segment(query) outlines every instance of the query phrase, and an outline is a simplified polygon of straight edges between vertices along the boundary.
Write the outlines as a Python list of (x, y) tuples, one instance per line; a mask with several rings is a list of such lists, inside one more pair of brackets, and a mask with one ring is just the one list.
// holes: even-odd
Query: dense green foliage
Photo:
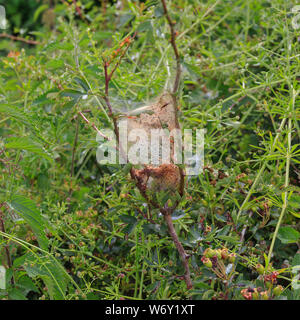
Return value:
[[(300, 233), (299, 156), (299, 108), (300, 76), (299, 45), (300, 29), (294, 28), (292, 23), (296, 1), (269, 0), (180, 0), (167, 2), (175, 27), (183, 71), (178, 98), (180, 106), (180, 120), (184, 128), (205, 128), (205, 168), (202, 174), (188, 180), (185, 195), (173, 217), (176, 230), (188, 254), (194, 287), (188, 291), (182, 278), (183, 270), (177, 251), (159, 212), (153, 210), (151, 223), (142, 197), (131, 180), (126, 165), (99, 165), (96, 160), (96, 132), (77, 115), (79, 110), (100, 129), (111, 127), (102, 98), (104, 90), (103, 58), (108, 60), (128, 36), (136, 35), (110, 83), (110, 96), (115, 113), (131, 109), (153, 100), (174, 80), (174, 52), (169, 42), (170, 32), (160, 1), (120, 1), (114, 3), (85, 0), (72, 5), (73, 1), (15, 1), (7, 5), (7, 16), (10, 26), (5, 32), (24, 39), (0, 38), (0, 264), (6, 268), (5, 282), (0, 274), (0, 299), (187, 299), (299, 299)], [(13, 10), (26, 6), (30, 15)], [(224, 249), (210, 253), (208, 249)]]

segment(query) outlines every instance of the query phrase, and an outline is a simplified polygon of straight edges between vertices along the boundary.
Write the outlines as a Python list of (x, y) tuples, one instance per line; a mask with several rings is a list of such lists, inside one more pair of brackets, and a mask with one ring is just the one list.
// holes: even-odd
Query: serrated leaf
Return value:
[(85, 92), (88, 92), (89, 91), (89, 87), (86, 81), (85, 80), (78, 77), (75, 77), (74, 80), (82, 87)]
[(0, 113), (3, 113), (9, 116), (14, 118), (27, 126), (32, 126), (32, 123), (28, 117), (24, 112), (20, 110), (16, 107), (12, 107), (7, 105), (0, 105)]
[(44, 282), (48, 290), (51, 299), (58, 300), (65, 299), (65, 294), (70, 279), (68, 278), (66, 273), (64, 269), (61, 265), (55, 258), (51, 256), (47, 256), (37, 255), (35, 256), (31, 255), (26, 259), (26, 263), (24, 263), (24, 267), (29, 277), (34, 278), (41, 278)]
[(32, 130), (39, 139), (44, 142), (48, 143), (45, 139), (40, 133), (34, 121), (32, 121), (28, 115), (21, 110), (16, 107), (9, 106), (4, 104), (5, 105), (0, 105), (0, 113), (3, 113), (13, 118), (17, 121), (23, 124)]
[(300, 255), (298, 252), (294, 257), (292, 262), (292, 266), (295, 267), (296, 266), (300, 266)]
[(76, 103), (81, 97), (82, 97), (86, 94), (79, 91), (71, 89), (67, 89), (67, 90), (62, 91), (60, 95), (64, 97), (69, 97), (73, 98)]
[(33, 201), (23, 196), (19, 195), (15, 195), (7, 202), (13, 210), (14, 210), (29, 224), (37, 238), (39, 244), (42, 249), (47, 250), (48, 246), (48, 239), (45, 234), (45, 229), (47, 226), (45, 219), (41, 216), (40, 212)]
[(8, 296), (10, 300), (27, 300), (26, 297), (21, 290), (16, 288), (13, 288), (9, 290)]
[(57, 49), (60, 50), (65, 50), (70, 51), (74, 49), (74, 48), (73, 44), (69, 43), (52, 42), (51, 42), (46, 46), (44, 47), (43, 51), (52, 51)]
[(15, 137), (13, 138), (9, 138), (8, 140), (9, 142), (5, 144), (5, 148), (8, 149), (17, 149), (24, 150), (37, 154), (42, 157), (48, 160), (52, 161), (52, 159), (50, 155), (43, 147), (43, 146), (37, 143), (26, 137)]
[(240, 242), (238, 236), (234, 237), (235, 236), (218, 235), (215, 236), (215, 237), (221, 240), (229, 242), (234, 244), (238, 244)]
[(26, 275), (25, 275), (18, 279), (18, 287), (22, 290), (25, 295), (29, 292), (31, 291), (39, 293), (37, 292), (39, 292), (33, 281)]

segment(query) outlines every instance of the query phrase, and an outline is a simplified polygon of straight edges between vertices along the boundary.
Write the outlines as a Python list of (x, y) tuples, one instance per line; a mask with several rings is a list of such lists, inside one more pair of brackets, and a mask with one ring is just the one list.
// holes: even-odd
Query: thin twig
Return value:
[(15, 36), (5, 33), (1, 33), (0, 36), (0, 38), (6, 38), (10, 39), (14, 41), (19, 41), (23, 42), (27, 44), (35, 45), (39, 45), (40, 43), (40, 42), (33, 40), (26, 39), (21, 37)]
[(147, 215), (143, 213), (143, 212), (139, 207), (135, 206), (136, 210), (149, 222), (153, 224), (157, 224), (151, 217), (147, 217)]
[(164, 214), (164, 218), (168, 228), (169, 232), (178, 251), (184, 267), (185, 271), (185, 281), (187, 285), (187, 289), (191, 289), (193, 287), (190, 276), (190, 273), (188, 261), (189, 256), (186, 254), (184, 249), (180, 241), (179, 240), (174, 227), (172, 220), (171, 214)]
[(78, 113), (86, 123), (92, 127), (98, 134), (107, 140), (110, 141), (111, 139), (103, 134), (95, 125), (94, 123), (91, 124), (89, 120), (84, 116), (82, 112), (78, 112)]
[(181, 73), (181, 70), (180, 57), (176, 43), (176, 34), (174, 28), (174, 24), (175, 24), (171, 19), (169, 15), (165, 0), (161, 0), (163, 7), (164, 13), (168, 22), (170, 29), (171, 35), (170, 42), (173, 48), (175, 56), (176, 62), (176, 75), (175, 79), (172, 93), (174, 94), (177, 92), (179, 85)]
[(71, 173), (71, 178), (74, 174), (74, 166), (75, 156), (77, 144), (78, 139), (79, 125), (79, 117), (77, 117), (76, 124), (74, 143), (73, 145), (72, 156)]

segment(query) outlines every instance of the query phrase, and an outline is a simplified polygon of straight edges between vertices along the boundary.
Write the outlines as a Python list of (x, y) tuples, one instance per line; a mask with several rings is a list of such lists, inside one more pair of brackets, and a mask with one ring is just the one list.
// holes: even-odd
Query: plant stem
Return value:
[[(267, 160), (264, 160), (264, 162), (257, 175), (251, 187), (238, 212), (236, 220), (236, 225), (238, 221), (242, 211), (247, 203), (255, 188), (266, 166), (267, 162)], [(281, 123), (279, 128), (272, 145), (270, 150), (270, 154), (274, 153), (273, 152), (278, 139), (285, 124), (286, 120), (286, 118), (284, 118)]]
[(172, 220), (171, 214), (164, 214), (164, 218), (168, 228), (169, 232), (178, 251), (184, 267), (185, 271), (185, 281), (187, 285), (187, 288), (190, 289), (193, 287), (190, 276), (190, 272), (189, 268), (188, 259), (189, 258), (184, 249), (180, 241), (179, 240), (174, 227)]
[(79, 125), (79, 117), (77, 117), (76, 122), (75, 136), (74, 141), (72, 153), (72, 157), (71, 172), (71, 177), (75, 176), (74, 175), (74, 166), (75, 156), (77, 144), (78, 139)]
[(286, 163), (285, 182), (284, 187), (285, 189), (283, 203), (282, 209), (275, 229), (272, 239), (268, 255), (268, 263), (270, 262), (276, 238), (284, 215), (288, 204), (288, 191), (287, 189), (289, 185), (289, 171), (290, 167), (291, 151), (291, 142), (292, 122), (291, 115), (289, 116), (288, 125), (288, 145), (286, 157)]
[(180, 58), (178, 50), (175, 39), (176, 39), (176, 34), (174, 28), (174, 24), (175, 24), (171, 19), (169, 15), (165, 0), (161, 0), (163, 6), (164, 12), (164, 14), (168, 22), (170, 28), (171, 36), (170, 42), (173, 48), (174, 54), (175, 54), (176, 64), (176, 74), (173, 89), (172, 93), (174, 94), (177, 92), (179, 85), (181, 73), (181, 69)]

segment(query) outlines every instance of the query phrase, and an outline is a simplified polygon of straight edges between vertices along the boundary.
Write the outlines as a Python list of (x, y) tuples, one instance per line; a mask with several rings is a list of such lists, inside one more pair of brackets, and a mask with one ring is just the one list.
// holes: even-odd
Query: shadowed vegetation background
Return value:
[[(191, 276), (194, 287), (188, 291), (182, 277), (184, 270), (160, 213), (154, 210), (150, 214), (128, 174), (128, 166), (99, 165), (96, 160), (96, 132), (77, 115), (80, 110), (99, 130), (110, 127), (102, 99), (105, 86), (102, 57), (108, 60), (116, 55), (121, 43), (129, 36), (136, 35), (110, 83), (110, 97), (114, 112), (120, 113), (149, 103), (173, 83), (175, 68), (174, 56), (170, 42), (170, 33), (160, 1), (8, 1), (0, 1), (6, 9), (9, 26), (0, 32), (0, 263), (6, 270), (6, 277), (0, 279), (0, 299), (186, 299), (299, 299), (300, 294), (297, 271), (300, 264), (299, 241), (300, 196), (299, 191), (299, 45), (300, 29), (293, 28), (292, 22), (296, 15), (291, 10), (298, 2), (278, 0), (222, 1), (215, 0), (199, 1), (189, 0), (167, 1), (169, 12), (174, 21), (183, 72), (178, 97), (181, 124), (185, 128), (205, 128), (205, 167), (202, 174), (187, 179), (186, 193), (173, 217), (176, 231), (190, 259)], [(224, 249), (210, 254), (207, 249)]]

